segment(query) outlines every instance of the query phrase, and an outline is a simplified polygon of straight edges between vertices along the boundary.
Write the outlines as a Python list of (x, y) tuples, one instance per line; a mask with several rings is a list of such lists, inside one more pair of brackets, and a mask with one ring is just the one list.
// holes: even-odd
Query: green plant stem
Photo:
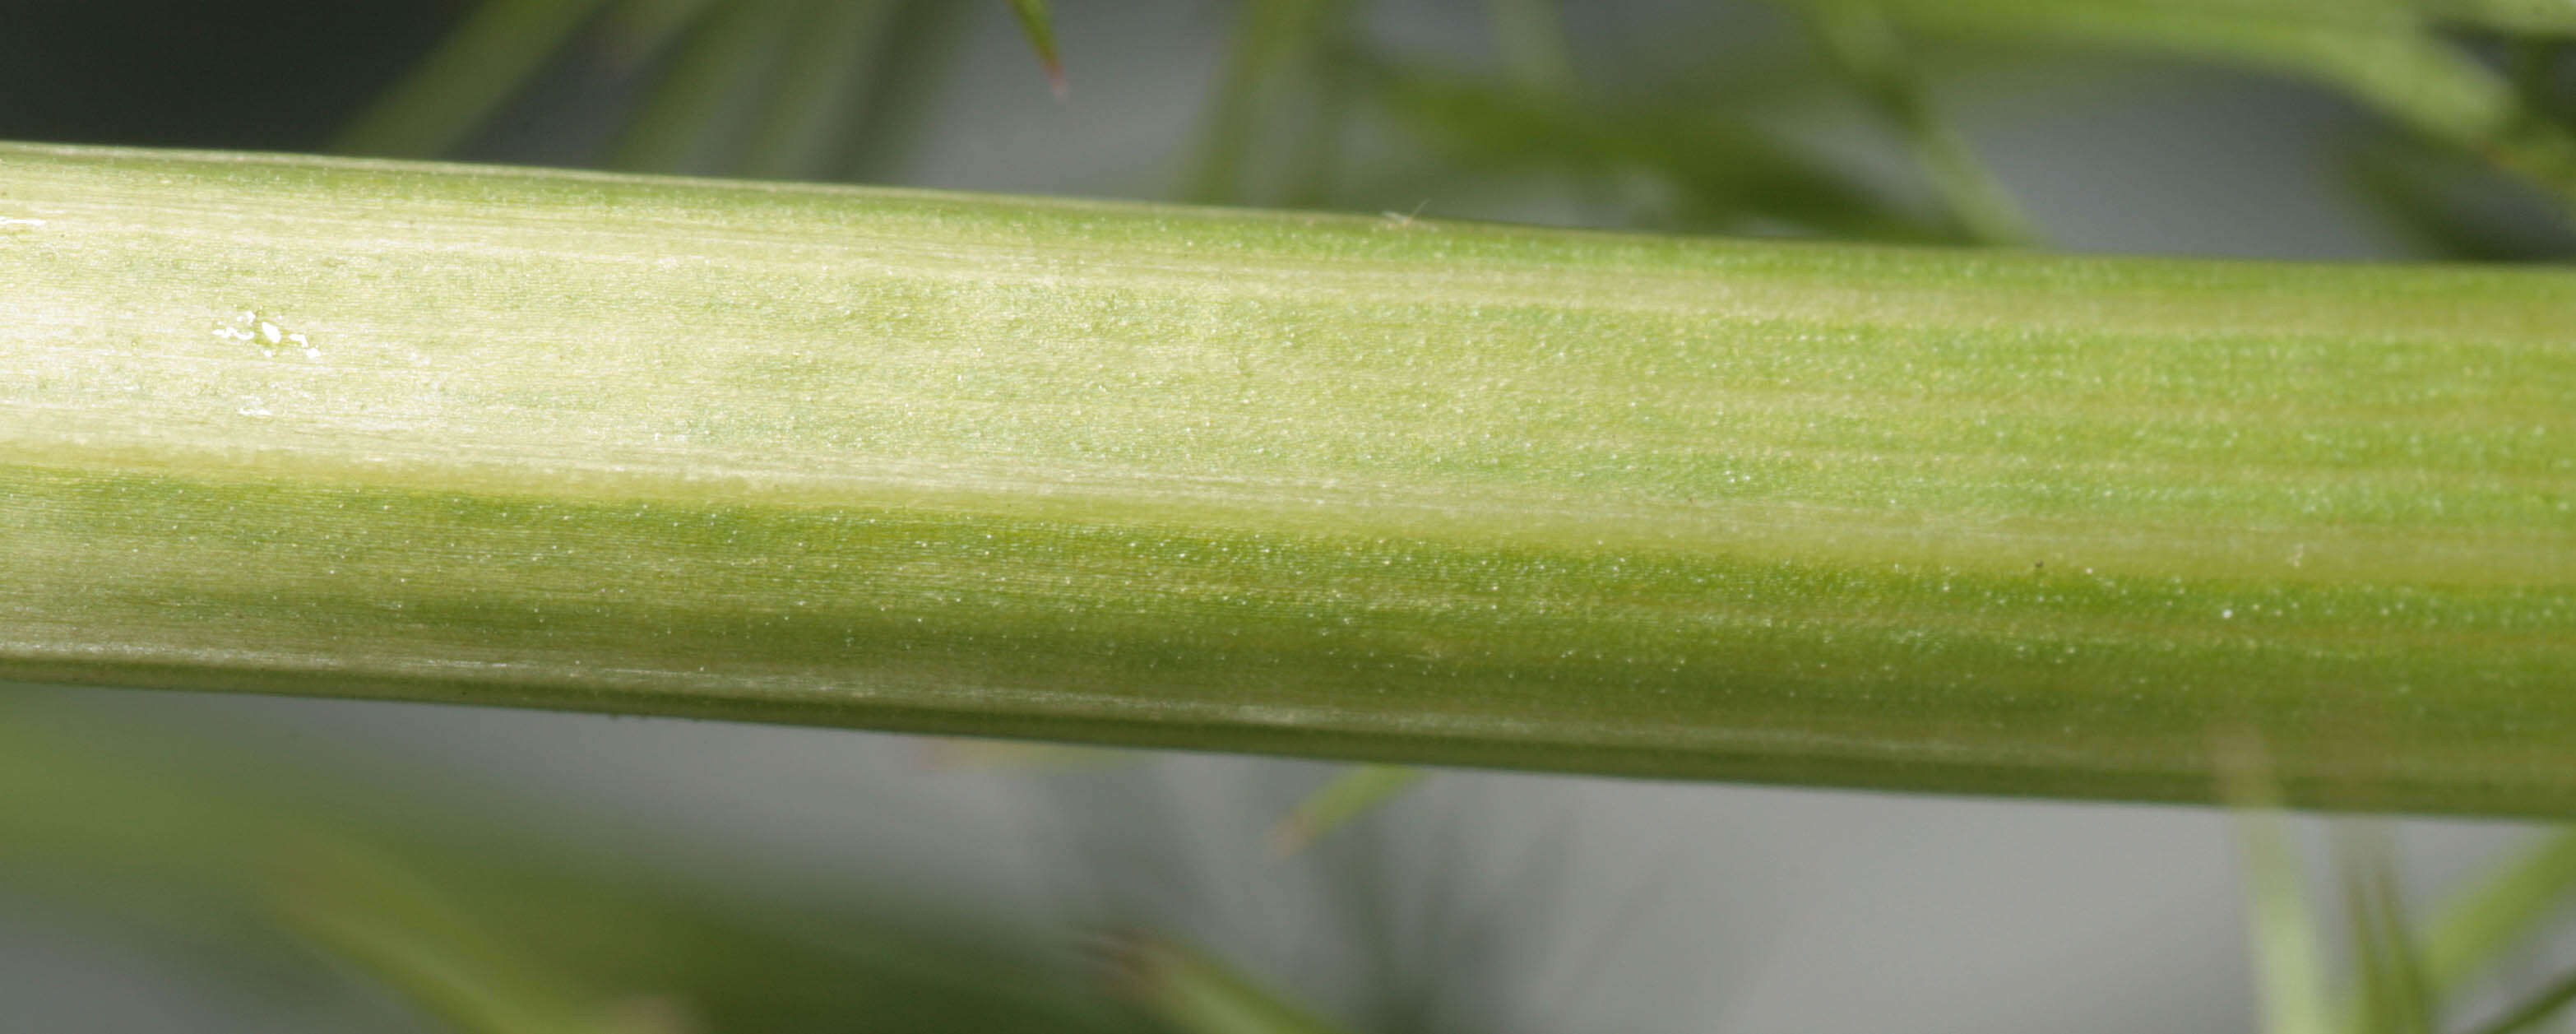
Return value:
[(2312, 806), (2576, 814), (2576, 511), (2576, 275), (2564, 270), (2219, 263), (1670, 239), (1462, 224), (358, 161), (6, 145), (0, 163), (0, 679), (396, 698), (1603, 773), (2126, 799), (2210, 800), (2213, 727), (2259, 735), (2287, 800)]

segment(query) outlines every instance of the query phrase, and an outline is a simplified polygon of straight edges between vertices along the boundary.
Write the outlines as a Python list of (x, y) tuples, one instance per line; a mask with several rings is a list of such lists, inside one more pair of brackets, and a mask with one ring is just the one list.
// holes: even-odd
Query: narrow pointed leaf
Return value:
[(1181, 192), (1187, 199), (1205, 203), (1237, 202), (1244, 196), (1246, 171), (1282, 93), (1282, 80), (1301, 63), (1313, 59), (1323, 39), (1345, 14), (1349, 0), (1248, 0), (1239, 16), (1220, 81), (1192, 144), (1192, 158)]
[(863, 106), (868, 99), (865, 86), (884, 47), (886, 34), (897, 13), (897, 0), (805, 0), (805, 14), (787, 45), (787, 54), (747, 145), (742, 173), (758, 177), (812, 179), (826, 177), (851, 135), (859, 132)]
[(1131, 934), (1114, 939), (1106, 948), (1116, 984), (1184, 1034), (1343, 1034), (1342, 1029), (1257, 983), (1198, 948), (1152, 934)]
[(707, 19), (710, 10), (723, 0), (624, 0), (605, 11), (602, 21), (609, 46), (620, 62), (630, 67), (645, 65), (661, 58), (670, 47)]
[[(2478, 154), (2554, 193), (2565, 205), (2576, 209), (2576, 134), (2531, 118), (2502, 75), (2433, 30), (2431, 15), (2399, 0), (2198, 0), (2181, 4), (2141, 0), (1874, 0), (1878, 9), (1901, 22), (1981, 40), (2029, 39), (2061, 45), (2070, 42), (2157, 51), (2276, 70), (2337, 88), (2413, 130)], [(2472, 2), (2437, 5), (2448, 16), (2506, 24), (2544, 17), (2540, 5)], [(1789, 0), (1809, 8), (1847, 0)]]
[(2263, 1034), (2329, 1034), (2328, 985), (2321, 926), (2308, 899), (2304, 868), (2293, 843), (2278, 792), (2258, 741), (2248, 736), (2223, 742), (2222, 790), (2234, 818), (2241, 853), (2252, 953), (2263, 1012)]
[(1297, 805), (1273, 827), (1268, 839), (1274, 855), (1294, 854), (1341, 825), (1381, 805), (1417, 782), (1427, 772), (1419, 767), (1392, 765), (1357, 765), (1342, 772)]
[(1060, 99), (1067, 96), (1068, 86), (1057, 48), (1046, 0), (1010, 0), (1012, 9), (1037, 56), (1055, 95)]
[(668, 871), (652, 853), (624, 850), (614, 828), (572, 822), (526, 800), (480, 799), (449, 773), (354, 765), (352, 754), (244, 746), (227, 730), (181, 729), (87, 697), (0, 682), (0, 877), (61, 907), (151, 929), (181, 962), (200, 947), (221, 953), (211, 962), (237, 974), (247, 959), (270, 972), (312, 978), (313, 941), (434, 1010), (483, 1030), (566, 1029), (661, 1034), (677, 1030), (867, 1030), (906, 1034), (1133, 1031), (1133, 1013), (1049, 962), (1049, 948), (896, 888), (839, 878), (799, 887)]
[(798, 0), (731, 0), (716, 6), (686, 37), (667, 74), (647, 96), (615, 143), (611, 163), (620, 168), (653, 171), (730, 171), (736, 164), (743, 138), (736, 130), (764, 82), (772, 77), (774, 60), (797, 30)]
[(1810, 6), (1810, 21), (1825, 50), (1904, 137), (1969, 240), (1998, 245), (2021, 245), (2036, 242), (2037, 233), (2005, 188), (1979, 158), (1963, 134), (1934, 106), (1926, 86), (1905, 52), (1897, 28), (1873, 0), (1825, 0)]
[(2443, 903), (2424, 926), (2422, 938), (2427, 984), (2435, 995), (2446, 997), (2488, 970), (2494, 962), (2538, 931), (2549, 917), (2576, 896), (2576, 830), (2562, 829), (2548, 832), (2493, 871), (2472, 882)]
[(2356, 975), (2354, 1000), (2360, 1009), (2341, 1028), (2373, 1034), (2432, 1034), (2440, 1008), (2422, 969), (2420, 953), (2397, 891), (2393, 850), (2383, 829), (2346, 824), (2337, 831), (2339, 874)]
[(605, 0), (481, 0), (473, 14), (394, 88), (359, 117), (335, 147), (343, 152), (408, 157), (432, 157), (450, 151), (525, 85), (600, 8)]
[(2470, 1034), (2522, 1034), (2556, 1017), (2572, 1002), (2576, 1002), (2576, 973), (2570, 973), (2559, 978), (2528, 998), (2516, 1003), (2488, 1023), (2470, 1029)]
[(355, 844), (316, 841), (296, 852), (275, 887), (279, 911), (288, 924), (320, 947), (351, 962), (447, 1022), (460, 1034), (621, 1034), (594, 995), (563, 974), (500, 943), (393, 858)]

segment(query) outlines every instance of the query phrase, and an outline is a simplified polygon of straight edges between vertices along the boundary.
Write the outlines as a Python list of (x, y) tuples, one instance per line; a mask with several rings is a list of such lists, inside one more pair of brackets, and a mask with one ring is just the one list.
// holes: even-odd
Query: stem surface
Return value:
[(1486, 225), (346, 160), (5, 145), (0, 172), (0, 679), (445, 701), (1534, 769), (2073, 797), (2211, 800), (2213, 734), (2260, 736), (2288, 801), (2341, 807), (2576, 816), (2576, 272), (2182, 261), (1641, 237)]

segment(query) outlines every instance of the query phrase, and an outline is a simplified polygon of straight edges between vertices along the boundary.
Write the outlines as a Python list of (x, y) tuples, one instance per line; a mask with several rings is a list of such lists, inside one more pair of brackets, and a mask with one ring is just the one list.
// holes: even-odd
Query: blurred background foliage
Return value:
[[(2576, 9), (2558, 0), (1798, 0), (1555, 5), (1551, 0), (1264, 0), (1071, 6), (1048, 33), (1044, 4), (942, 0), (426, 0), (338, 6), (299, 0), (15, 4), (0, 126), (11, 138), (305, 150), (812, 180), (963, 186), (962, 178), (1100, 195), (1548, 221), (1660, 231), (1789, 234), (1892, 240), (2074, 244), (2015, 198), (2046, 186), (1996, 175), (1953, 114), (2001, 95), (2080, 118), (2087, 103), (2154, 73), (2257, 82), (2275, 96), (2236, 96), (2246, 108), (2335, 111), (2325, 177), (2287, 186), (2342, 195), (2420, 256), (2545, 259), (2575, 254)], [(960, 177), (933, 138), (968, 139), (1000, 122), (1098, 128), (1110, 117), (1129, 125), (1117, 154), (1077, 153), (1018, 175)], [(1139, 63), (1183, 69), (1200, 94), (1138, 103)], [(1019, 68), (987, 61), (996, 36), (1017, 40)], [(2204, 130), (2221, 131), (2236, 112), (2206, 109)], [(1048, 93), (1053, 58), (1062, 57), (1064, 97)]]
[[(342, 153), (1281, 206), (1698, 233), (2215, 254), (2548, 261), (2576, 254), (2576, 5), (2560, 0), (1781, 0), (1771, 3), (1281, 0), (1047, 6), (1030, 0), (95, 0), (19, 0), (0, 34), (0, 138)], [(280, 701), (216, 701), (10, 687), (0, 694), (0, 932), (0, 969), (21, 973), (0, 1019), (41, 1029), (271, 1029), (516, 1032), (1179, 1030), (1236, 1032), (1763, 1028), (1758, 1008), (1711, 1011), (1699, 983), (1758, 1001), (1757, 975), (1797, 964), (1781, 873), (1863, 844), (1958, 852), (1834, 831), (1835, 814), (1919, 814), (1990, 851), (2006, 903), (2033, 899), (2014, 871), (2079, 838), (2111, 857), (2206, 817), (2094, 808), (2037, 841), (2012, 841), (1996, 806), (1792, 795), (1771, 819), (1671, 842), (1606, 895), (1572, 890), (1597, 860), (1526, 800), (1581, 781), (1446, 775), (1435, 803), (1370, 815), (1421, 773), (796, 732)], [(2337, 833), (2338, 886), (2307, 887), (2297, 857), (2325, 828), (2266, 817), (2254, 780), (2244, 830), (2261, 1018), (2236, 993), (2165, 1005), (2130, 1028), (2256, 1024), (2276, 1031), (2534, 1029), (2576, 993), (2547, 931), (2576, 880), (2576, 840), (2513, 827), (2397, 825)], [(2118, 1029), (2140, 993), (2054, 972), (2000, 975), (1956, 1021), (1902, 1007), (1912, 1026)], [(76, 941), (152, 946), (102, 987), (153, 973), (191, 990), (170, 1014), (83, 1005)], [(1615, 804), (1648, 825), (1681, 797), (1762, 792), (1586, 783), (1558, 808)], [(728, 839), (720, 800), (802, 796), (796, 818)], [(1024, 851), (1009, 891), (980, 883), (995, 841), (941, 832), (981, 822)], [(793, 866), (693, 858), (662, 825)], [(2138, 927), (2148, 912), (2105, 903), (2138, 888), (2093, 883), (2068, 898)], [(2502, 849), (2511, 856), (2429, 908), (2408, 903)], [(843, 813), (854, 829), (796, 846), (796, 823)], [(2406, 839), (2435, 844), (2428, 875), (2396, 875)], [(707, 777), (741, 780), (730, 798), (664, 797)], [(1851, 909), (1858, 941), (1898, 907)], [(1930, 863), (1909, 855), (1872, 871), (1901, 880)], [(836, 774), (793, 786), (805, 762)], [(1699, 917), (1680, 901), (1736, 903)]]

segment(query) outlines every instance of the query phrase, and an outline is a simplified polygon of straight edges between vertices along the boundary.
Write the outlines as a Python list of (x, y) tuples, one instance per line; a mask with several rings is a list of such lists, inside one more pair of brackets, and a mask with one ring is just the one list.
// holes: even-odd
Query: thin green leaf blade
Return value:
[(2416, 938), (2398, 894), (2393, 850), (2383, 829), (2347, 821), (2336, 830), (2337, 857), (2356, 977), (2352, 1000), (2361, 1004), (2344, 1028), (2375, 1034), (2431, 1034), (2441, 1006), (2424, 973)]
[(2576, 830), (2552, 830), (2441, 903), (2422, 931), (2422, 949), (2428, 984), (2437, 995), (2447, 997), (2487, 970), (2508, 951), (2521, 944), (2541, 928), (2545, 920), (2576, 893)]
[(796, 33), (799, 0), (734, 0), (714, 6), (683, 38), (671, 68), (644, 99), (612, 147), (610, 164), (617, 168), (669, 172), (703, 172), (730, 169), (737, 163), (743, 141), (734, 130), (773, 71), (776, 56)]
[(1393, 765), (1357, 765), (1344, 770), (1300, 802), (1271, 829), (1268, 840), (1271, 852), (1276, 856), (1294, 854), (1340, 826), (1380, 806), (1418, 782), (1428, 771), (1417, 767)]
[(2222, 741), (2221, 792), (2230, 809), (2240, 846), (2251, 947), (2263, 1011), (2265, 1034), (2328, 1034), (2333, 1030), (2328, 995), (2329, 981), (2320, 923), (2309, 902), (2303, 866), (2292, 841), (2282, 806), (2259, 740), (2245, 734)]
[(395, 88), (372, 105), (343, 135), (334, 148), (342, 152), (407, 157), (431, 157), (447, 153), (521, 89), (601, 7), (607, 0), (483, 0), (465, 22)]
[(273, 891), (280, 916), (311, 942), (363, 969), (449, 1023), (460, 1034), (627, 1034), (592, 993), (564, 974), (501, 943), (394, 858), (356, 843), (316, 840), (293, 851)]
[(1205, 952), (1177, 940), (1149, 933), (1132, 933), (1112, 938), (1104, 948), (1117, 986), (1186, 1034), (1343, 1034), (1343, 1029), (1257, 983)]
[(527, 810), (527, 800), (464, 799), (450, 773), (354, 764), (358, 755), (243, 745), (236, 730), (182, 729), (84, 695), (0, 682), (0, 866), (12, 886), (114, 921), (144, 926), (169, 944), (220, 952), (215, 964), (238, 974), (248, 964), (311, 980), (317, 945), (441, 1013), (488, 1029), (565, 1028), (633, 1034), (679, 1030), (870, 1030), (919, 1034), (1134, 1030), (1134, 1014), (1050, 962), (1050, 949), (888, 888), (835, 879), (799, 888), (668, 872), (644, 856), (597, 843), (613, 832)]
[(2576, 972), (2560, 977), (2528, 998), (2513, 1005), (2489, 1022), (2471, 1029), (2471, 1034), (2520, 1034), (2533, 1029), (2559, 1015), (2569, 1003), (2576, 1002)]
[(2027, 245), (2039, 240), (2035, 228), (1954, 124), (1934, 106), (1927, 87), (1911, 64), (1896, 26), (1872, 0), (1832, 0), (1810, 6), (1810, 22), (1825, 50), (1904, 137), (1968, 240), (1997, 245)]
[(1318, 58), (1325, 41), (1347, 15), (1349, 0), (1251, 0), (1243, 6), (1225, 62), (1223, 75), (1196, 132), (1180, 196), (1199, 203), (1238, 203), (1246, 194), (1246, 171), (1265, 128), (1287, 94), (1295, 71)]
[(1051, 19), (1046, 0), (1010, 0), (1012, 10), (1041, 64), (1053, 93), (1060, 101), (1066, 97), (1069, 89), (1058, 51)]
[[(2283, 71), (2340, 89), (2415, 131), (2476, 153), (2556, 194), (2565, 205), (2576, 206), (2576, 134), (2531, 117), (2502, 76), (2437, 32), (2425, 13), (2397, 0), (2350, 2), (2307, 0), (2196, 0), (2190, 3), (2159, 3), (2142, 0), (1974, 0), (1876, 0), (1878, 9), (1901, 22), (1980, 39), (2026, 39), (2061, 45), (2072, 42), (2165, 52)], [(2443, 8), (2455, 16), (2506, 21), (2523, 16), (2470, 3)], [(1809, 9), (1844, 0), (1790, 0)]]
[(827, 176), (852, 136), (860, 131), (868, 97), (867, 82), (884, 50), (900, 8), (897, 0), (807, 0), (804, 21), (788, 44), (788, 53), (746, 147), (743, 174), (758, 177), (812, 179)]

